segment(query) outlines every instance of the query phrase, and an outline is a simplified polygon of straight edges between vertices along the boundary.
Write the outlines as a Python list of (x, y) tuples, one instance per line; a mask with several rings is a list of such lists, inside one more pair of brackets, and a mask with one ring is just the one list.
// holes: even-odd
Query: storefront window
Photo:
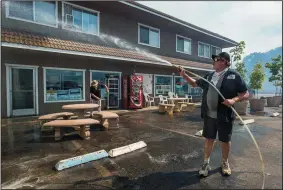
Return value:
[[(92, 80), (96, 80), (101, 84), (103, 84), (107, 85), (107, 78), (111, 77), (118, 78), (119, 80), (119, 84), (120, 82), (120, 73), (118, 72), (110, 72), (104, 71), (106, 72), (98, 71), (93, 71), (91, 72)], [(104, 85), (101, 85), (101, 93), (100, 95), (101, 99), (105, 99), (107, 97), (106, 88), (105, 89)], [(121, 89), (119, 89), (119, 98), (120, 100), (120, 95)]]
[(188, 85), (188, 95), (191, 95), (193, 97), (201, 97), (203, 92), (203, 90), (199, 87), (193, 87), (190, 85)]
[(155, 96), (163, 95), (164, 96), (168, 96), (168, 92), (172, 92), (172, 85), (173, 77), (171, 76), (167, 76), (155, 75), (154, 83), (155, 87)]
[(70, 101), (83, 100), (84, 98), (84, 86), (83, 82), (84, 76), (84, 71), (64, 70), (49, 69), (45, 69), (45, 77), (46, 81), (45, 85), (46, 91), (45, 97), (46, 95), (46, 102), (66, 101)]
[(178, 76), (174, 77), (175, 81), (175, 94), (176, 94), (180, 97), (185, 97), (185, 94), (188, 94), (188, 85), (186, 81), (185, 81), (183, 77), (176, 77)]

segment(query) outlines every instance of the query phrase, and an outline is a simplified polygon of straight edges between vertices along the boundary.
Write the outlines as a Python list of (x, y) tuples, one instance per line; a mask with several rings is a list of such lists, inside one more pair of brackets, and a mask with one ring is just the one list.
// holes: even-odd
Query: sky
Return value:
[(254, 52), (265, 52), (280, 46), (282, 46), (282, 1), (222, 1), (155, 1), (139, 1), (139, 3), (168, 14), (175, 17), (195, 25), (227, 37), (238, 42), (245, 41), (246, 45), (244, 56)]

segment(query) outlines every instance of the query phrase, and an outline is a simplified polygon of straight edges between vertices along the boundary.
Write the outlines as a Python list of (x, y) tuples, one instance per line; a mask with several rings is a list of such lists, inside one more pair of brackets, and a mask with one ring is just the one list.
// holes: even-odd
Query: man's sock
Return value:
[(208, 159), (204, 159), (204, 163), (207, 164), (205, 163), (209, 164), (210, 158), (206, 158)]
[(222, 163), (228, 163), (228, 159), (226, 159), (222, 158)]

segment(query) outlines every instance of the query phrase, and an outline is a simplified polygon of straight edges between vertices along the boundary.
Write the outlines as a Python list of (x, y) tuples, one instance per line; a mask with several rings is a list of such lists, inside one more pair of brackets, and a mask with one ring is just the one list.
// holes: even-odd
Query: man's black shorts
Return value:
[(210, 139), (216, 139), (217, 131), (218, 133), (218, 137), (219, 141), (224, 142), (230, 142), (231, 140), (233, 125), (233, 121), (226, 122), (224, 121), (218, 121), (218, 120), (207, 116), (207, 117), (204, 118), (203, 137)]

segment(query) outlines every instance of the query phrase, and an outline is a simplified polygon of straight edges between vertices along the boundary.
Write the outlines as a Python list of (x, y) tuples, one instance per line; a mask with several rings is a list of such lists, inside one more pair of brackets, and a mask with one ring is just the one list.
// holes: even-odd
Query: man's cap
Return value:
[(223, 58), (229, 62), (230, 62), (230, 55), (226, 52), (222, 52), (217, 55), (212, 55), (212, 59), (214, 60), (216, 58)]

